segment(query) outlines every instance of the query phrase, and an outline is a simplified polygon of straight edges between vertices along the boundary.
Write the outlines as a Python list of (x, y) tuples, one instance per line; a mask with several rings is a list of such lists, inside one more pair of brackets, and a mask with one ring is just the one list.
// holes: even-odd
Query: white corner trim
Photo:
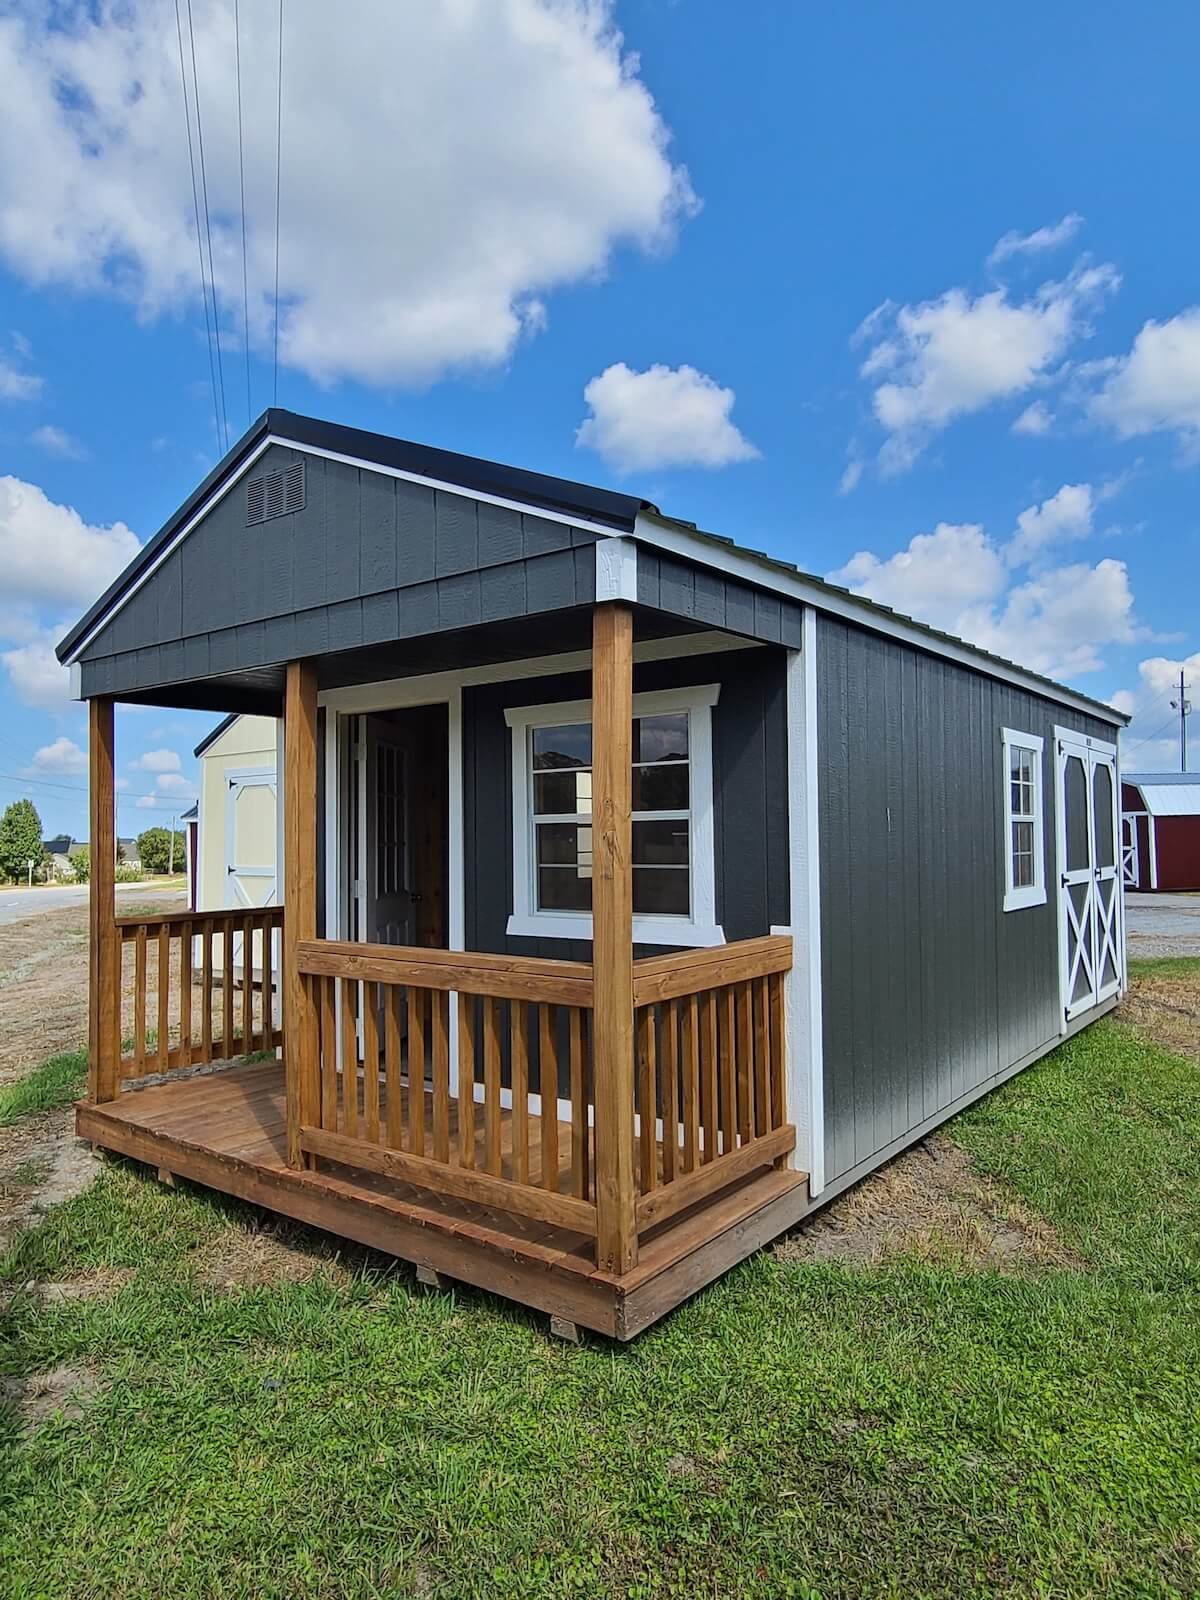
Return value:
[(789, 886), (794, 965), (785, 986), (785, 1011), (788, 1034), (787, 1108), (799, 1134), (795, 1161), (808, 1169), (810, 1196), (818, 1196), (825, 1188), (825, 1134), (820, 876), (819, 794), (820, 759), (817, 701), (818, 618), (812, 606), (805, 606), (802, 621), (802, 650), (788, 652), (786, 676), (789, 836)]
[[(1002, 857), (1004, 874), (1003, 911), (1008, 912), (1043, 905), (1047, 902), (1047, 887), (1044, 843), (1046, 822), (1045, 809), (1044, 738), (1037, 735), (1003, 726), (1001, 733), (1002, 750), (1003, 818)], [(1037, 758), (1032, 768), (1034, 796), (1033, 812), (1030, 820), (1034, 821), (1034, 883), (1016, 888), (1013, 883), (1012, 836), (1013, 821), (1010, 752), (1013, 747), (1031, 750)]]
[[(713, 769), (711, 711), (721, 694), (719, 683), (640, 693), (633, 696), (634, 717), (681, 710), (689, 713), (690, 823), (690, 917), (634, 916), (634, 938), (637, 943), (707, 948), (727, 942), (715, 915), (715, 833), (712, 781)], [(506, 931), (515, 937), (590, 940), (593, 934), (591, 913), (539, 912), (536, 905), (527, 735), (531, 728), (592, 719), (592, 701), (588, 699), (504, 708), (512, 740), (512, 831), (513, 905)]]
[(82, 701), (82, 668), (78, 659), (72, 658), (69, 664), (69, 698), (73, 701)]
[(598, 540), (595, 546), (595, 599), (597, 603), (612, 601), (637, 601), (637, 546), (630, 540), (619, 537), (606, 537)]

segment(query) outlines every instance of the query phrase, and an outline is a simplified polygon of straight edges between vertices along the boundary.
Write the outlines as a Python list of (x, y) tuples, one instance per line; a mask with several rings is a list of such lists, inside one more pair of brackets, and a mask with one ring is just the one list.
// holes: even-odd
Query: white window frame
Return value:
[[(634, 694), (633, 718), (686, 711), (689, 721), (690, 831), (689, 868), (691, 909), (690, 916), (634, 915), (633, 936), (635, 943), (699, 948), (721, 945), (727, 942), (715, 916), (715, 856), (713, 807), (712, 708), (719, 698), (720, 684), (711, 684)], [(534, 875), (532, 769), (529, 757), (530, 729), (592, 720), (592, 701), (585, 700), (506, 708), (504, 715), (512, 738), (513, 871), (513, 908), (506, 927), (511, 936), (589, 940), (593, 937), (591, 912), (537, 911)]]
[[(1004, 889), (1003, 908), (1005, 912), (1046, 904), (1047, 898), (1044, 847), (1045, 820), (1044, 813), (1044, 737), (1004, 727), (1002, 731), (1004, 802), (1003, 854), (1004, 858)], [(1014, 815), (1012, 803), (1011, 753), (1014, 748), (1030, 751), (1035, 758), (1032, 765), (1033, 810), (1030, 814)], [(1032, 821), (1034, 825), (1033, 884), (1017, 887), (1013, 881), (1013, 857), (1012, 834), (1014, 821)]]

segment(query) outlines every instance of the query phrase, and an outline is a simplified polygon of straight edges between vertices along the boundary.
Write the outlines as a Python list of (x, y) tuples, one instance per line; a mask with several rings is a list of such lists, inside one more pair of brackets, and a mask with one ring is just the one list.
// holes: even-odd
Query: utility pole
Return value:
[(1179, 710), (1180, 724), (1180, 772), (1187, 772), (1187, 738), (1186, 719), (1192, 709), (1191, 701), (1186, 698), (1186, 691), (1189, 686), (1185, 685), (1183, 668), (1180, 669), (1178, 699), (1170, 702), (1172, 708)]

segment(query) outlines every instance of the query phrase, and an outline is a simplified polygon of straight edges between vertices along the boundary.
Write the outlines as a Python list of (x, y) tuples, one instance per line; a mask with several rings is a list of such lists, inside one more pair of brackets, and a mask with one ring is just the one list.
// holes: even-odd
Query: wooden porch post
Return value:
[(593, 620), (593, 824), (594, 1104), (596, 1160), (597, 1264), (603, 1271), (628, 1272), (637, 1262), (636, 1199), (634, 1184), (634, 1055), (631, 847), (632, 610), (620, 601), (596, 605)]
[(107, 697), (89, 701), (89, 1020), (88, 1099), (96, 1103), (117, 1098), (120, 1048), (120, 948), (115, 921), (115, 872), (116, 840), (114, 790), (114, 703)]
[(311, 662), (296, 661), (287, 666), (284, 726), (284, 857), (283, 1005), (288, 1165), (297, 1169), (305, 1164), (300, 1147), (300, 1128), (318, 1122), (319, 1092), (315, 1009), (298, 969), (297, 948), (300, 941), (316, 937), (316, 751), (317, 689), (315, 668)]

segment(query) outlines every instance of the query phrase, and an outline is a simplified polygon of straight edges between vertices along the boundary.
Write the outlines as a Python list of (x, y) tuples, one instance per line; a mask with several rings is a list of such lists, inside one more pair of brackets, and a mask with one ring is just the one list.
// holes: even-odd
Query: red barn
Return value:
[(1200, 890), (1200, 773), (1159, 773), (1123, 773), (1121, 786), (1123, 882), (1127, 888), (1147, 891)]

